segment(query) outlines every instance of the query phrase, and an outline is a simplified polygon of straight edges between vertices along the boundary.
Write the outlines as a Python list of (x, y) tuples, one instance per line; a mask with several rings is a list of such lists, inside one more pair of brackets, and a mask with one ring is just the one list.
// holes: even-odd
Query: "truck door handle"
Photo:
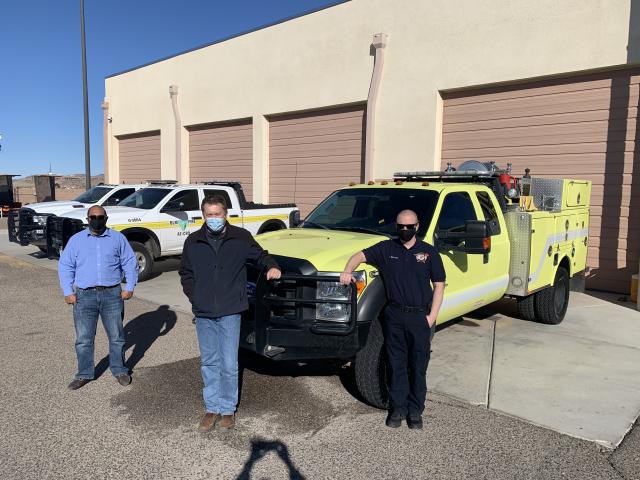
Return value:
[(237, 218), (240, 216), (237, 214), (232, 214), (230, 215), (229, 216), (229, 217), (233, 218)]
[(196, 216), (198, 217), (193, 217), (192, 220), (200, 220), (203, 218), (200, 216)]

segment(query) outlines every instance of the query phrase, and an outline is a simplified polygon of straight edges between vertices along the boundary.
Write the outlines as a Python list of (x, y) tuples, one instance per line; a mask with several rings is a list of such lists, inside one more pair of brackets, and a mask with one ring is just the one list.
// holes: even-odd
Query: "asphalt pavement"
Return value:
[(289, 478), (328, 479), (354, 478), (505, 479), (640, 479), (640, 435), (635, 427), (615, 451), (602, 450), (599, 446), (441, 395), (429, 394), (424, 431), (392, 430), (384, 426), (385, 413), (362, 404), (352, 393), (350, 371), (329, 367), (277, 365), (253, 357), (245, 358), (237, 430), (199, 435), (196, 426), (203, 412), (197, 346), (191, 316), (158, 304), (134, 298), (126, 303), (127, 361), (133, 369), (133, 383), (127, 387), (119, 386), (106, 369), (107, 346), (104, 331), (99, 329), (95, 356), (101, 376), (75, 393), (65, 389), (75, 372), (74, 335), (70, 308), (63, 303), (55, 272), (0, 253), (0, 430), (0, 470), (3, 478), (221, 478)]

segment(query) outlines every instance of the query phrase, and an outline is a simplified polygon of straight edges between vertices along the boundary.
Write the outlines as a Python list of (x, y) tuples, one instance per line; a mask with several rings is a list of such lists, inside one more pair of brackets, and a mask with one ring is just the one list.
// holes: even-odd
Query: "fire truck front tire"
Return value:
[(541, 323), (555, 325), (561, 323), (565, 316), (568, 305), (570, 288), (569, 280), (569, 274), (565, 268), (559, 267), (556, 274), (553, 286), (540, 291), (535, 294), (535, 307), (536, 319)]
[(386, 356), (384, 352), (384, 341), (382, 327), (379, 320), (375, 320), (371, 326), (366, 344), (357, 354), (355, 361), (354, 371), (357, 390), (366, 402), (375, 407), (382, 409), (388, 408), (388, 393)]
[(153, 255), (146, 245), (135, 241), (130, 241), (130, 244), (134, 252), (138, 266), (138, 281), (144, 281), (149, 279), (153, 271), (154, 263), (154, 259)]

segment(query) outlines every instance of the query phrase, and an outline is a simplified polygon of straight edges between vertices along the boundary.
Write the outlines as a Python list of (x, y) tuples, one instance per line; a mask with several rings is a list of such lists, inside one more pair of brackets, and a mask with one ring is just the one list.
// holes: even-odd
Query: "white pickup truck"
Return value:
[(94, 205), (109, 206), (114, 206), (136, 191), (148, 185), (145, 184), (124, 184), (118, 185), (102, 184), (93, 187), (72, 200), (32, 203), (10, 213), (8, 225), (9, 241), (25, 246), (31, 244), (38, 247), (43, 253), (47, 248), (47, 221), (49, 216), (62, 216), (75, 209), (86, 209)]
[[(127, 237), (136, 255), (139, 268), (139, 280), (147, 280), (152, 274), (156, 258), (181, 255), (185, 238), (204, 223), (200, 207), (204, 196), (219, 195), (225, 198), (228, 208), (228, 221), (232, 224), (245, 228), (253, 234), (265, 233), (287, 228), (299, 209), (293, 204), (264, 205), (246, 201), (240, 182), (209, 182), (201, 184), (178, 185), (170, 181), (152, 183), (137, 191), (116, 206), (107, 206), (108, 227), (121, 232)], [(65, 245), (69, 237), (86, 226), (87, 209), (77, 209), (61, 217), (51, 219), (48, 238), (50, 247), (59, 252)]]

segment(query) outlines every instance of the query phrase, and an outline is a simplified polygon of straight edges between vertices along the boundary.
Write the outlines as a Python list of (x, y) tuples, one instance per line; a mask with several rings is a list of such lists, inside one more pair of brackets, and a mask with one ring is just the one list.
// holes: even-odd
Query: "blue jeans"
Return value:
[(94, 346), (98, 317), (100, 316), (109, 341), (109, 358), (110, 370), (114, 376), (124, 373), (128, 373), (128, 369), (124, 365), (124, 353), (125, 339), (123, 325), (124, 303), (121, 297), (121, 286), (100, 290), (94, 289), (77, 289), (76, 295), (77, 301), (73, 309), (76, 338), (75, 346), (78, 363), (77, 379), (93, 379), (95, 374), (94, 355)]
[(199, 345), (201, 360), (201, 372), (204, 383), (203, 396), (207, 413), (217, 413), (223, 415), (230, 415), (235, 412), (238, 399), (238, 353), (240, 330), (240, 313), (216, 318), (196, 317), (196, 329)]

